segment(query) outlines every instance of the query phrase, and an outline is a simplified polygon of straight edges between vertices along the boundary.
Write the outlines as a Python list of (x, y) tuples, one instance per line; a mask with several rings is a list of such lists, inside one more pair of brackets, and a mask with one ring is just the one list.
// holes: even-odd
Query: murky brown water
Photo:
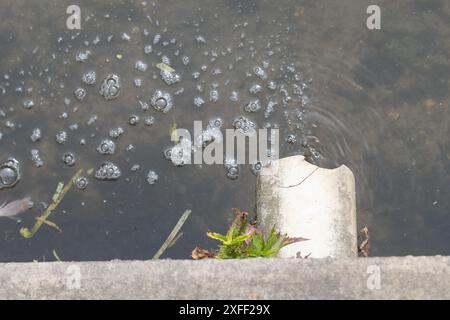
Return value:
[[(22, 163), (22, 180), (13, 188), (0, 190), (0, 203), (31, 195), (36, 205), (32, 210), (21, 215), (21, 223), (5, 218), (0, 219), (0, 261), (54, 260), (53, 249), (65, 260), (149, 259), (161, 245), (186, 208), (194, 211), (183, 229), (183, 236), (164, 256), (174, 258), (187, 258), (195, 245), (215, 246), (204, 234), (209, 229), (224, 231), (230, 217), (230, 208), (237, 207), (252, 212), (254, 205), (254, 177), (247, 166), (241, 166), (239, 180), (226, 179), (223, 166), (186, 166), (178, 168), (164, 158), (163, 150), (171, 144), (169, 132), (174, 123), (180, 128), (193, 129), (193, 120), (223, 119), (224, 128), (231, 128), (234, 118), (244, 115), (262, 127), (268, 124), (281, 127), (281, 155), (304, 154), (313, 162), (328, 167), (346, 164), (354, 171), (357, 180), (359, 225), (370, 227), (374, 255), (449, 254), (450, 132), (449, 98), (450, 80), (450, 4), (445, 1), (381, 1), (382, 30), (369, 31), (365, 26), (368, 1), (203, 1), (81, 1), (82, 31), (71, 31), (66, 28), (66, 4), (59, 1), (1, 1), (0, 9), (0, 108), (5, 114), (0, 119), (0, 162), (12, 156)], [(118, 181), (99, 181), (90, 176), (87, 190), (72, 189), (50, 219), (63, 229), (62, 234), (44, 225), (32, 239), (25, 239), (17, 232), (22, 226), (31, 227), (35, 218), (43, 209), (41, 202), (49, 203), (59, 181), (66, 181), (79, 169), (97, 168), (103, 161), (111, 161), (121, 168), (122, 176)], [(172, 93), (174, 107), (166, 114), (141, 108), (138, 101), (148, 102), (157, 89)], [(101, 80), (111, 72), (119, 75), (123, 84), (118, 99), (107, 101), (98, 93)], [(169, 86), (163, 82), (156, 67), (165, 55), (181, 77), (181, 82)], [(117, 126), (123, 127), (124, 133), (116, 142), (115, 155), (100, 155), (95, 148)], [(253, 98), (260, 98), (262, 110), (250, 114), (243, 111), (243, 105)], [(96, 85), (82, 83), (82, 75), (90, 69), (97, 73)], [(76, 155), (76, 166), (67, 167), (61, 159), (67, 151)], [(31, 149), (38, 149), (44, 165), (37, 169), (31, 158)], [(67, 131), (68, 141), (62, 146), (54, 140), (59, 130)], [(146, 182), (148, 170), (154, 170), (160, 177), (154, 186)], [(41, 128), (43, 138), (34, 144), (29, 137), (35, 128)], [(79, 87), (86, 89), (86, 97), (79, 103), (72, 92)], [(263, 80), (255, 75), (254, 67), (264, 67), (268, 78)], [(85, 62), (76, 62), (76, 54), (87, 50), (91, 53)], [(265, 109), (270, 100), (278, 104), (266, 119)], [(135, 64), (139, 60), (149, 65), (145, 72), (136, 71)], [(128, 124), (129, 115), (139, 115), (140, 121), (135, 127)], [(209, 94), (215, 88), (219, 94), (218, 102), (210, 102)], [(248, 91), (255, 84), (262, 85), (262, 91), (255, 94)], [(156, 118), (153, 126), (145, 126), (144, 119), (150, 116)], [(297, 141), (290, 145), (283, 140), (291, 133)], [(206, 103), (199, 108), (193, 103), (200, 96)], [(27, 110), (23, 104), (31, 99), (35, 106)], [(239, 102), (229, 100), (234, 91), (238, 94)], [(145, 45), (152, 45), (152, 53), (145, 53)], [(276, 84), (276, 90), (270, 89), (270, 80)], [(141, 86), (135, 86), (135, 78), (140, 78)], [(141, 167), (136, 171), (130, 170), (136, 163)], [(189, 58), (189, 64), (182, 63), (185, 56)], [(156, 34), (162, 37), (154, 44)], [(97, 121), (88, 124), (94, 115)], [(135, 149), (126, 151), (131, 143)]]

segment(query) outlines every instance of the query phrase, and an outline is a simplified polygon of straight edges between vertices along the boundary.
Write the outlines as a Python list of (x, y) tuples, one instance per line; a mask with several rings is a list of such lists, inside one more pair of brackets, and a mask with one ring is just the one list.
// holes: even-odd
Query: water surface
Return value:
[[(281, 156), (303, 154), (313, 163), (327, 167), (345, 164), (353, 170), (357, 181), (359, 226), (368, 225), (371, 232), (373, 256), (449, 254), (450, 132), (449, 98), (450, 50), (450, 4), (445, 1), (379, 1), (382, 11), (382, 30), (369, 31), (365, 26), (369, 1), (213, 1), (79, 1), (82, 12), (82, 31), (68, 30), (65, 24), (67, 3), (59, 1), (4, 0), (0, 5), (0, 109), (5, 113), (0, 119), (0, 162), (12, 156), (22, 163), (22, 180), (13, 188), (0, 190), (0, 203), (31, 195), (36, 204), (32, 210), (23, 214), (21, 223), (6, 219), (0, 219), (0, 261), (54, 260), (53, 249), (64, 260), (148, 259), (156, 252), (186, 208), (194, 211), (183, 229), (183, 236), (163, 257), (187, 258), (196, 244), (208, 248), (216, 244), (205, 237), (206, 230), (224, 231), (231, 218), (230, 208), (237, 207), (253, 213), (255, 177), (246, 166), (241, 166), (239, 180), (227, 180), (223, 166), (175, 166), (164, 158), (163, 150), (171, 144), (169, 133), (175, 122), (178, 128), (193, 129), (193, 120), (223, 119), (223, 128), (231, 128), (234, 118), (244, 115), (261, 127), (279, 127), (281, 131)], [(17, 232), (22, 226), (31, 227), (36, 217), (50, 200), (59, 181), (67, 181), (79, 169), (97, 168), (103, 161), (111, 161), (120, 167), (123, 176), (117, 181), (99, 181), (90, 176), (87, 190), (72, 189), (50, 219), (63, 229), (62, 234), (44, 225), (32, 239), (25, 239)], [(141, 108), (139, 101), (148, 102), (157, 89), (172, 93), (175, 106), (166, 114)], [(98, 93), (101, 80), (110, 73), (119, 75), (123, 84), (118, 99), (107, 101)], [(115, 155), (101, 155), (95, 149), (111, 130), (120, 126), (126, 131), (116, 142)], [(156, 67), (166, 56), (183, 80), (170, 86), (163, 82)], [(255, 113), (247, 113), (242, 109), (248, 100), (259, 98), (263, 109)], [(82, 82), (83, 73), (90, 70), (96, 71), (97, 82), (92, 87)], [(67, 151), (76, 155), (76, 166), (67, 167), (61, 159)], [(31, 158), (31, 149), (39, 149), (44, 166), (37, 168)], [(148, 170), (154, 170), (160, 178), (153, 186), (146, 182)], [(62, 146), (54, 140), (60, 129), (67, 132), (67, 142)], [(34, 144), (29, 137), (35, 128), (41, 128), (43, 138)], [(86, 89), (86, 96), (81, 103), (72, 93), (79, 87)], [(85, 62), (76, 61), (77, 54), (88, 50), (90, 54)], [(137, 60), (149, 65), (145, 73), (135, 69)], [(263, 68), (267, 74), (266, 80), (255, 75), (255, 67)], [(133, 127), (127, 123), (131, 115), (139, 116), (140, 122)], [(210, 101), (210, 90), (217, 90), (220, 98), (215, 102)], [(144, 119), (150, 116), (156, 118), (153, 126), (145, 126)], [(276, 103), (271, 114), (265, 112), (269, 101)], [(199, 96), (206, 102), (198, 108), (193, 101)], [(248, 90), (259, 83), (262, 92), (252, 93)], [(35, 103), (30, 110), (23, 106), (28, 99)], [(284, 142), (289, 135), (295, 135), (295, 143)], [(145, 53), (146, 45), (152, 45), (152, 52)], [(234, 91), (239, 101), (229, 100)], [(276, 90), (270, 89), (270, 80), (276, 84)], [(140, 78), (141, 86), (135, 86), (135, 78)], [(141, 167), (136, 171), (130, 170), (136, 163)]]

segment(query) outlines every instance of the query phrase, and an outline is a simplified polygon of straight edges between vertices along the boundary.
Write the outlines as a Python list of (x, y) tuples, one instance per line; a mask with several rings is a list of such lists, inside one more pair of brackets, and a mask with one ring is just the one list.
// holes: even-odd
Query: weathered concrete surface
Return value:
[[(30, 298), (35, 299), (445, 299), (450, 299), (450, 257), (391, 257), (387, 258), (321, 259), (267, 259), (223, 261), (214, 260), (200, 261), (161, 260), (144, 262), (126, 261), (67, 263), (14, 263), (0, 264), (0, 299)], [(81, 286), (77, 290), (77, 280)], [(78, 273), (80, 278), (75, 280)]]
[(290, 236), (300, 236), (310, 240), (285, 247), (280, 252), (279, 257), (288, 258), (296, 257), (297, 251), (303, 256), (309, 255), (313, 258), (328, 258), (357, 257), (356, 195), (355, 190), (355, 180), (353, 174), (349, 168), (344, 166), (334, 169), (328, 169), (320, 168), (305, 161), (304, 156), (294, 156), (277, 160), (273, 165), (263, 169), (258, 178), (257, 189), (257, 208), (258, 220), (263, 229), (267, 232), (275, 225), (282, 233), (286, 233)]

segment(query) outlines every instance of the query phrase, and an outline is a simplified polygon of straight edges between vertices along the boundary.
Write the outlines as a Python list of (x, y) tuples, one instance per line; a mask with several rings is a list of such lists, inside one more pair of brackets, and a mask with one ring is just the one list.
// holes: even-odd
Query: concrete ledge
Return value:
[(69, 263), (12, 263), (0, 264), (0, 299), (7, 299), (450, 299), (450, 257), (411, 257), (324, 259), (266, 259), (223, 261), (216, 260), (196, 261), (180, 260), (91, 262)]

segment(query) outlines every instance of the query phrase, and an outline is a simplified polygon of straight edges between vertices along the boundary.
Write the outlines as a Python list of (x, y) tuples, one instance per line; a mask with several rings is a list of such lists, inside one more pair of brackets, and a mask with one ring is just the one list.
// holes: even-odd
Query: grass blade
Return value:
[(191, 213), (191, 210), (186, 210), (181, 217), (163, 244), (153, 257), (152, 259), (159, 259), (162, 254), (167, 250), (167, 248), (174, 244), (174, 240), (177, 236), (181, 228), (184, 224)]

